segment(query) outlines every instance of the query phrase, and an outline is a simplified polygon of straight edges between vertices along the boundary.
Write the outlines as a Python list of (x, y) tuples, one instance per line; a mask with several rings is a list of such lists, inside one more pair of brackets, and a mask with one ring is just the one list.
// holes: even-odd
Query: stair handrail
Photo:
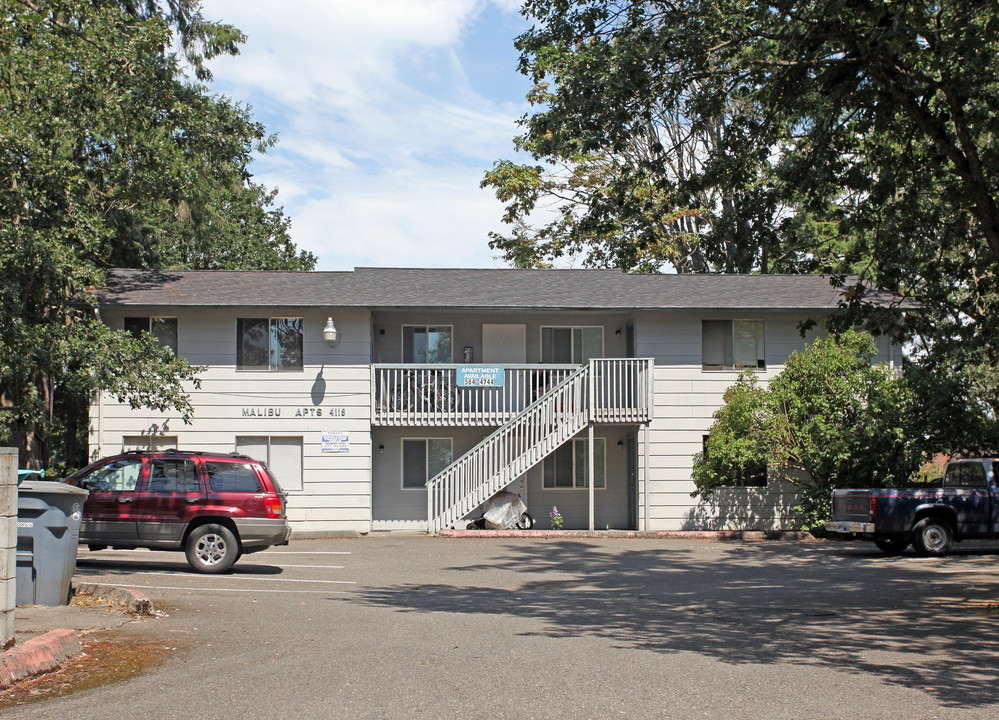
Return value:
[[(518, 471), (519, 466), (533, 449), (557, 442), (552, 450), (584, 427), (592, 418), (592, 402), (583, 389), (589, 389), (590, 362), (556, 384), (516, 416), (504, 424), (427, 482), (429, 531), (436, 533), (445, 525), (458, 519), (468, 513), (541, 459), (547, 452), (532, 460), (528, 468)], [(511, 458), (493, 458), (495, 467), (481, 468), (488, 471), (488, 475), (473, 490), (455, 492), (455, 497), (447, 500), (441, 497), (441, 487), (454, 476), (463, 471), (504, 436), (513, 436), (515, 431), (528, 427), (539, 428), (547, 410), (550, 419), (556, 403), (560, 403), (559, 422), (553, 424), (553, 430), (536, 438), (533, 444), (517, 453)], [(567, 416), (577, 421), (570, 424), (563, 422)], [(568, 401), (570, 409), (568, 413), (563, 412)]]

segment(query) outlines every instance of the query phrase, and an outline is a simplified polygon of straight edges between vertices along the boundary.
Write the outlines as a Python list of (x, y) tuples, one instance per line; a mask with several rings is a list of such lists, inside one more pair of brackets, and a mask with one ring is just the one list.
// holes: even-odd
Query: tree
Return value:
[(872, 336), (850, 330), (841, 335), (816, 339), (801, 352), (792, 353), (783, 370), (764, 389), (758, 386), (754, 372), (745, 372), (725, 395), (725, 405), (717, 411), (703, 452), (694, 457), (695, 495), (706, 497), (746, 468), (766, 463), (772, 476), (782, 477), (798, 486), (801, 502), (799, 510), (805, 528), (815, 527), (828, 518), (832, 488), (849, 486), (876, 487), (899, 485), (909, 480), (920, 466), (924, 439), (911, 424), (913, 396), (906, 379), (884, 364), (871, 363), (877, 351)]
[[(77, 463), (90, 394), (100, 388), (124, 401), (160, 409), (173, 408), (188, 418), (192, 410), (183, 389), (196, 382), (197, 369), (154, 344), (150, 337), (137, 338), (107, 329), (94, 314), (95, 294), (108, 267), (311, 269), (316, 259), (295, 249), (287, 233), (288, 223), (270, 191), (253, 183), (248, 168), (252, 153), (274, 142), (243, 107), (186, 78), (185, 67), (206, 78), (205, 60), (220, 52), (233, 51), (241, 36), (230, 26), (205, 22), (194, 0), (170, 0), (163, 12), (156, 1), (3, 0), (0, 33), (0, 214), (0, 437), (19, 443), (29, 460), (46, 462), (58, 451), (66, 462)], [(187, 60), (173, 52), (169, 21), (176, 25)]]
[[(533, 79), (535, 112), (523, 118), (519, 146), (547, 165), (498, 164), (486, 180), (508, 204), (507, 220), (528, 221), (530, 211), (554, 202), (571, 221), (493, 241), (508, 257), (548, 263), (567, 248), (588, 253), (590, 263), (649, 270), (646, 257), (684, 258), (684, 249), (670, 233), (646, 224), (643, 232), (613, 233), (639, 218), (697, 217), (699, 228), (682, 239), (698, 248), (707, 269), (742, 272), (825, 272), (849, 287), (844, 324), (864, 320), (872, 330), (918, 341), (921, 364), (939, 382), (967, 388), (989, 421), (999, 389), (988, 369), (999, 365), (999, 150), (994, 139), (999, 131), (999, 5), (968, 0), (904, 3), (891, 0), (775, 0), (750, 4), (734, 0), (526, 0), (522, 11), (535, 25), (517, 40), (523, 72)], [(919, 313), (881, 313), (880, 290), (923, 306)], [(590, 157), (613, 169), (605, 179), (584, 171)], [(571, 173), (553, 178), (551, 168), (584, 169), (582, 182)], [(682, 174), (674, 170), (682, 157), (695, 157)], [(970, 445), (970, 438), (951, 437), (940, 442)], [(679, 271), (702, 269), (682, 261), (672, 266)]]

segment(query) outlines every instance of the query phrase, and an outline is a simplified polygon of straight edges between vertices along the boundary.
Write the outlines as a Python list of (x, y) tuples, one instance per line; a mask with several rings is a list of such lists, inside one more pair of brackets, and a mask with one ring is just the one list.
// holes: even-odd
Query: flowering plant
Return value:
[(553, 506), (551, 514), (552, 522), (552, 528), (557, 530), (562, 528), (563, 523), (564, 519), (557, 507), (558, 506)]

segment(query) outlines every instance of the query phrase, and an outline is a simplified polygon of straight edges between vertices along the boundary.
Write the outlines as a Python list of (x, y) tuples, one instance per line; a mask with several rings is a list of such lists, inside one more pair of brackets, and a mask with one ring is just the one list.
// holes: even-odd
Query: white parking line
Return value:
[[(286, 578), (272, 578), (252, 576), (229, 575), (221, 576), (216, 575), (215, 577), (220, 577), (231, 580), (240, 580), (268, 582), (308, 583), (319, 584), (347, 584), (356, 585), (357, 581), (321, 580), (306, 580)], [(174, 577), (189, 576), (189, 574), (151, 571), (134, 571), (127, 574), (132, 575), (152, 575)], [(100, 577), (105, 575), (105, 573), (96, 573), (92, 574), (82, 573), (76, 573), (82, 577)]]
[(322, 594), (326, 595), (335, 594), (342, 594), (346, 595), (351, 593), (346, 591), (328, 590), (289, 590), (246, 588), (215, 588), (176, 586), (142, 585), (136, 584), (122, 584), (116, 583), (116, 587), (127, 587), (148, 590), (179, 590), (197, 592), (201, 593), (206, 591), (221, 592), (264, 593), (297, 594)]
[(347, 551), (270, 551), (262, 551), (253, 554), (260, 555), (270, 554), (273, 555), (349, 555), (353, 553)]

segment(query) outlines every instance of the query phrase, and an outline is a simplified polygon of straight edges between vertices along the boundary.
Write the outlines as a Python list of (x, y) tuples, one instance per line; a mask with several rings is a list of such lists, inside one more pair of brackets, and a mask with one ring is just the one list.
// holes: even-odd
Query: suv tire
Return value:
[(238, 542), (233, 532), (223, 525), (213, 523), (200, 526), (192, 530), (186, 541), (185, 550), (187, 561), (194, 570), (201, 573), (216, 574), (227, 571), (235, 562), (240, 554)]

